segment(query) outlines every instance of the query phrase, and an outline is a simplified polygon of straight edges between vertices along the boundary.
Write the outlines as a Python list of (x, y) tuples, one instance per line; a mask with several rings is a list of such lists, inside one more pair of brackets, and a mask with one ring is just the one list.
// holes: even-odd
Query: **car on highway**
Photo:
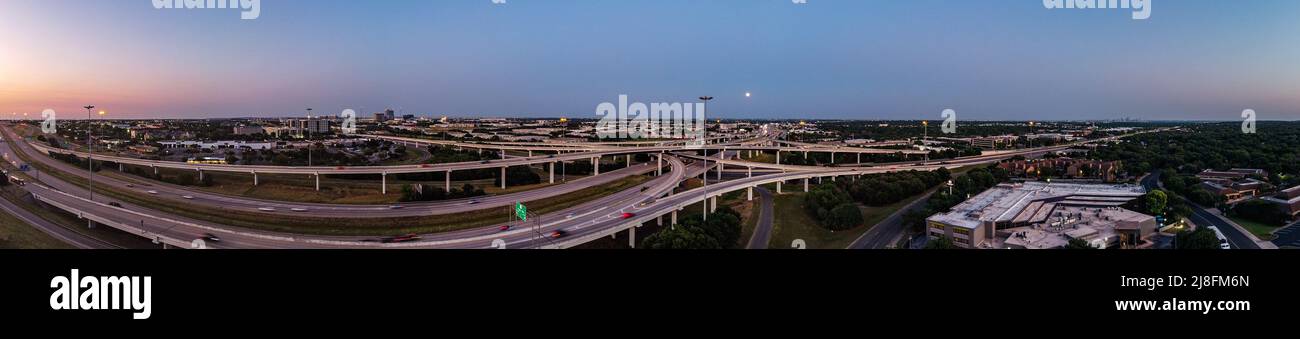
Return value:
[(571, 219), (575, 217), (574, 213), (568, 213), (567, 215), (566, 213), (565, 219)]
[(471, 200), (466, 204), (471, 205), (479, 204), (481, 202), (478, 200)]
[(637, 215), (634, 213), (622, 213), (621, 218), (622, 219), (629, 219), (634, 217)]
[(483, 164), (489, 164), (492, 162), (489, 160), (484, 160), (480, 163)]
[(109, 202), (108, 205), (112, 207), (120, 208), (124, 208), (123, 207), (120, 203), (116, 202)]
[(387, 207), (391, 210), (399, 210), (404, 208), (403, 206), (397, 205)]
[(567, 235), (567, 232), (562, 230), (558, 230), (551, 232), (548, 236), (553, 239), (558, 239), (563, 237)]
[(129, 184), (129, 183), (125, 185), (125, 187), (129, 188), (133, 188), (136, 186), (133, 184)]
[(194, 198), (194, 197), (189, 195), (185, 195), (181, 198), (188, 200), (193, 200)]
[(392, 237), (383, 238), (380, 242), (387, 243), (400, 243), (416, 241), (420, 240), (422, 238), (416, 234), (407, 234), (407, 235)]
[(154, 190), (150, 190), (145, 193), (147, 193), (152, 195), (156, 195), (160, 192)]
[(304, 208), (291, 208), (291, 211), (296, 212), (307, 212), (308, 210)]
[(202, 237), (203, 240), (213, 242), (220, 242), (221, 240), (220, 238), (213, 234), (209, 233), (205, 233)]
[(508, 231), (512, 228), (511, 227), (510, 225), (503, 225), (499, 227), (498, 230), (502, 232)]
[(267, 212), (272, 212), (276, 211), (276, 209), (272, 207), (262, 207), (257, 209), (260, 211)]

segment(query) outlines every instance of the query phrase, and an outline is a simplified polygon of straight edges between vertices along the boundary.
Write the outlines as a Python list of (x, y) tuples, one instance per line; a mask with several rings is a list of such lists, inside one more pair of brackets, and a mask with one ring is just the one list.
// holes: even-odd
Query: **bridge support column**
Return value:
[(254, 181), (254, 186), (258, 186), (259, 184), (258, 174), (255, 172), (252, 173)]
[(529, 158), (533, 157), (533, 152), (532, 150), (528, 150), (528, 156)]
[(750, 178), (752, 178), (752, 175), (753, 167), (748, 167), (747, 177)]
[(386, 182), (386, 178), (387, 174), (382, 172), (381, 177), (381, 193), (385, 195), (386, 195), (386, 189), (387, 187)]
[(776, 183), (776, 190), (778, 195), (783, 194), (782, 190), (782, 186), (783, 182), (780, 182), (780, 181)]
[(663, 153), (661, 153), (657, 158), (657, 163), (658, 163), (656, 171), (656, 176), (662, 176), (663, 162)]
[(632, 156), (631, 154), (627, 154), (626, 157), (626, 164), (625, 162), (626, 167), (631, 167), (632, 163)]
[(592, 159), (593, 169), (593, 176), (595, 176), (599, 175), (600, 171), (600, 162), (599, 164), (600, 157), (596, 157)]
[(96, 228), (96, 224), (93, 220), (87, 219), (88, 229), (92, 229)]
[(752, 186), (747, 188), (747, 201), (752, 201), (753, 199), (753, 188)]
[(319, 173), (314, 173), (315, 181), (315, 187), (316, 191), (320, 191), (320, 177)]
[(720, 181), (722, 180), (722, 175), (725, 168), (725, 164), (721, 162), (718, 162), (717, 173), (717, 180)]
[(507, 173), (506, 172), (507, 168), (502, 166), (501, 171), (501, 189), (506, 189), (506, 182), (507, 176), (506, 178)]
[(159, 173), (157, 168), (156, 166), (152, 166), (150, 167), (154, 170), (153, 171), (154, 176), (158, 176)]
[(836, 152), (831, 152), (830, 163), (831, 164), (835, 164), (835, 162)]
[(554, 185), (555, 181), (555, 173), (554, 169), (555, 165), (555, 162), (551, 162), (548, 167), (549, 169), (549, 183)]
[(452, 192), (451, 191), (451, 181), (452, 171), (448, 170), (446, 173), (445, 178), (445, 191), (448, 193)]
[(707, 221), (708, 217), (709, 212), (710, 214), (709, 207), (709, 198), (707, 197), (701, 202), (703, 207), (702, 214), (703, 220)]
[(636, 228), (638, 228), (634, 226), (629, 228), (629, 235), (628, 244), (629, 248), (631, 248), (635, 249), (636, 247)]
[(857, 153), (857, 159), (856, 163), (859, 164), (861, 164), (862, 163), (861, 158), (861, 153)]
[(124, 172), (124, 165), (120, 163), (119, 164), (119, 172)]
[(809, 180), (808, 178), (804, 178), (803, 181), (804, 192), (806, 193), (809, 192)]
[(204, 178), (204, 175), (202, 170), (197, 170), (198, 172), (199, 177), (199, 181), (202, 182)]
[(775, 154), (775, 164), (780, 165), (780, 152), (778, 149)]
[(659, 215), (657, 218), (656, 223), (657, 226), (662, 226), (663, 222), (663, 215)]
[(678, 212), (679, 211), (675, 210), (671, 212), (671, 226), (675, 227), (675, 224), (676, 226), (678, 222), (677, 220)]

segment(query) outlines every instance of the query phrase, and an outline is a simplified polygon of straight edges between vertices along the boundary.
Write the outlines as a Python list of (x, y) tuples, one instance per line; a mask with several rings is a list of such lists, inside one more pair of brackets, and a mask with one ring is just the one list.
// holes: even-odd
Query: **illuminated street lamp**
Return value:
[[(88, 183), (89, 198), (92, 202), (94, 198), (93, 191), (93, 178), (94, 174), (93, 169), (93, 139), (91, 126), (92, 118), (92, 110), (96, 107), (93, 105), (88, 105), (83, 107), (87, 110), (87, 141), (86, 145), (87, 149), (88, 177), (89, 185)], [(106, 113), (102, 110), (99, 112), (101, 116)]]
[[(705, 170), (702, 179), (703, 187), (706, 193), (703, 202), (704, 209), (703, 210), (703, 214), (704, 220), (707, 220), (707, 216), (709, 212), (709, 200), (707, 187), (708, 171), (709, 167), (708, 162), (707, 148), (704, 152), (703, 162), (704, 160)], [(708, 96), (702, 96), (698, 98), (704, 103), (704, 109), (701, 113), (699, 119), (705, 122), (704, 130), (702, 131), (704, 139), (704, 146), (707, 146), (708, 141), (707, 130), (707, 118), (705, 115), (707, 112), (707, 103), (715, 98), (714, 97)]]

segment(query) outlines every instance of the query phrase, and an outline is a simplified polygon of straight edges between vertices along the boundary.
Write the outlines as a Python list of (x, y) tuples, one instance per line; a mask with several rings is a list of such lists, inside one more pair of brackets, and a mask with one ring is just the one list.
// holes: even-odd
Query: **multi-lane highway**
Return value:
[[(675, 220), (677, 210), (706, 201), (716, 207), (716, 197), (739, 190), (753, 189), (762, 184), (782, 183), (793, 180), (850, 176), (906, 170), (930, 170), (994, 162), (1019, 154), (1049, 151), (1069, 145), (953, 160), (949, 162), (852, 168), (796, 166), (756, 163), (691, 155), (678, 147), (655, 146), (593, 151), (502, 160), (491, 164), (471, 163), (409, 166), (382, 166), (347, 169), (359, 173), (372, 173), (376, 168), (407, 169), (413, 171), (440, 171), (502, 166), (507, 163), (520, 165), (595, 158), (600, 156), (645, 153), (660, 153), (673, 169), (646, 184), (548, 215), (532, 217), (529, 223), (514, 226), (505, 230), (491, 227), (424, 235), (420, 240), (402, 243), (382, 243), (371, 237), (338, 237), (289, 234), (236, 228), (169, 215), (140, 206), (112, 206), (100, 195), (93, 201), (85, 199), (86, 193), (81, 187), (48, 176), (42, 179), (46, 184), (33, 183), (27, 187), (38, 199), (58, 208), (94, 221), (167, 244), (189, 247), (198, 239), (211, 235), (221, 237), (221, 241), (201, 244), (208, 248), (488, 248), (567, 248), (622, 231), (632, 231), (643, 223), (664, 219)], [(783, 173), (753, 175), (747, 170), (747, 177), (718, 183), (675, 194), (670, 194), (684, 179), (701, 175), (720, 163), (745, 168), (777, 166)], [(298, 167), (217, 165), (235, 171), (254, 169), (284, 170), (293, 173), (323, 169)], [(728, 151), (758, 149), (767, 150), (765, 146), (710, 145), (707, 149)], [(477, 209), (496, 205), (447, 202), (445, 208)], [(235, 199), (250, 204), (270, 203), (223, 196), (205, 195), (213, 203), (225, 203), (224, 199)], [(96, 158), (133, 164), (137, 161), (158, 165), (155, 161), (96, 156)], [(673, 151), (680, 156), (702, 160), (688, 166), (676, 156), (662, 154)], [(186, 193), (182, 187), (171, 187), (171, 194), (185, 194), (198, 200), (198, 193)], [(34, 144), (36, 151), (67, 152)], [(563, 194), (557, 189), (541, 192), (539, 196)], [(649, 172), (634, 166), (625, 171), (637, 173)], [(549, 237), (555, 231), (561, 231), (563, 236)], [(579, 186), (598, 184), (594, 179)], [(787, 148), (773, 147), (770, 149), (788, 152)], [(197, 165), (209, 171), (212, 165)], [(800, 149), (794, 151), (824, 151)], [(501, 204), (494, 199), (491, 204)]]

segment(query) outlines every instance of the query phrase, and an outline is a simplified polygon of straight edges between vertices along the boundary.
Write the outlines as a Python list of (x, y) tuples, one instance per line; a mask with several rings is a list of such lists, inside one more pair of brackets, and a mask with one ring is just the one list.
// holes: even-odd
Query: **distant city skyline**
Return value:
[(594, 118), (596, 106), (625, 94), (640, 102), (687, 102), (709, 94), (711, 118), (735, 119), (880, 120), (939, 120), (942, 109), (953, 108), (965, 121), (1162, 120), (1238, 121), (1243, 109), (1255, 109), (1260, 120), (1300, 120), (1300, 43), (1300, 0), (1227, 1), (1207, 0), (1154, 1), (1151, 18), (1132, 21), (1128, 12), (1109, 10), (1047, 10), (1040, 0), (984, 2), (927, 0), (903, 1), (812, 0), (800, 5), (787, 0), (689, 1), (512, 0), (500, 5), (484, 0), (402, 1), (263, 0), (257, 20), (241, 20), (234, 10), (158, 10), (148, 1), (14, 0), (0, 14), (0, 36), (8, 47), (0, 56), (0, 120), (53, 108), (64, 119), (82, 119), (89, 103), (108, 111), (108, 119), (277, 117), (327, 115), (354, 108), (362, 118), (387, 108), (419, 116)]

